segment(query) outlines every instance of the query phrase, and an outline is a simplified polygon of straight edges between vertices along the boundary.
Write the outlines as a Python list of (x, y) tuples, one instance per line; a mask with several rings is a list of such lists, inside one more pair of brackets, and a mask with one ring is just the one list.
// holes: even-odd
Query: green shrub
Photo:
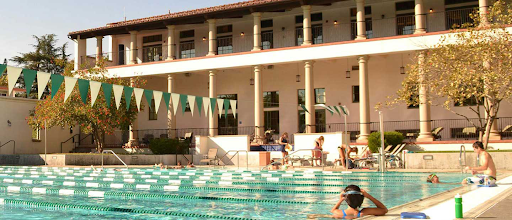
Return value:
[(176, 139), (165, 139), (161, 138), (163, 139), (152, 139), (149, 144), (149, 147), (151, 151), (155, 154), (188, 154), (190, 141), (184, 141)]
[[(392, 132), (385, 132), (384, 135), (385, 142), (384, 145), (386, 147), (390, 145), (396, 146), (402, 143), (404, 139), (403, 134), (399, 132), (394, 131)], [(380, 151), (377, 149), (379, 149), (381, 145), (380, 132), (375, 132), (371, 133), (368, 139), (368, 146), (372, 153), (376, 153)]]

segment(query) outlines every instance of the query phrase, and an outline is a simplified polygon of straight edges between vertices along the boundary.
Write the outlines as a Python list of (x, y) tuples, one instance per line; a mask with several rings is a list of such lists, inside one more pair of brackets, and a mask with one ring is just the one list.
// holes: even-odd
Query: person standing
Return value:
[[(320, 138), (315, 139), (315, 145), (313, 153), (313, 164), (316, 166), (320, 166), (322, 162), (322, 153), (323, 147), (322, 149), (324, 142), (324, 137), (322, 136), (318, 137)], [(320, 161), (318, 164), (317, 161)]]
[(279, 139), (278, 143), (281, 145), (282, 145), (282, 150), (281, 148), (282, 155), (284, 162), (284, 164), (288, 164), (288, 159), (285, 158), (288, 156), (288, 152), (286, 148), (289, 143), (288, 137), (288, 133), (286, 132), (284, 132)]

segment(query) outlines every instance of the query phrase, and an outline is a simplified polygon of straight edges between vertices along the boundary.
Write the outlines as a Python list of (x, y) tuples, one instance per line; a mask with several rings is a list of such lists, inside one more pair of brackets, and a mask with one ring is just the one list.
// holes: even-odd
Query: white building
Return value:
[[(173, 115), (169, 114), (169, 124), (165, 105), (160, 105), (158, 116), (146, 107), (134, 124), (132, 137), (140, 140), (167, 134), (168, 129), (175, 131), (174, 135), (181, 136), (186, 132), (192, 132), (196, 135), (209, 135), (238, 134), (262, 136), (265, 129), (272, 129), (280, 133), (316, 133), (343, 131), (343, 118), (329, 113), (321, 107), (316, 107), (315, 115), (304, 112), (298, 104), (303, 104), (312, 112), (316, 104), (337, 105), (346, 105), (352, 114), (348, 119), (352, 141), (364, 143), (371, 131), (378, 130), (378, 113), (374, 110), (374, 106), (396, 92), (405, 76), (403, 67), (410, 63), (414, 53), (438, 42), (441, 36), (447, 34), (452, 26), (470, 21), (469, 14), (474, 10), (487, 10), (488, 2), (484, 0), (302, 0), (256, 0), (106, 24), (106, 26), (68, 33), (75, 42), (75, 69), (92, 57), (102, 57), (86, 50), (86, 38), (97, 38), (97, 54), (103, 54), (102, 38), (111, 36), (110, 60), (108, 70), (110, 74), (128, 78), (142, 75), (148, 82), (146, 89), (165, 91), (196, 96), (229, 98), (238, 100), (237, 116), (218, 117), (216, 112), (208, 117), (198, 117), (198, 112)], [(472, 127), (468, 122), (441, 107), (421, 105), (417, 107), (400, 106), (385, 111), (385, 130), (396, 130), (422, 143), (434, 141), (474, 139), (478, 136), (463, 128)], [(493, 131), (492, 139), (508, 138), (508, 134), (500, 136), (501, 130), (512, 122), (511, 104), (505, 101), (501, 108), (498, 122)], [(440, 127), (444, 128), (436, 138), (431, 134), (432, 130)], [(455, 107), (456, 112), (469, 113), (466, 107)]]

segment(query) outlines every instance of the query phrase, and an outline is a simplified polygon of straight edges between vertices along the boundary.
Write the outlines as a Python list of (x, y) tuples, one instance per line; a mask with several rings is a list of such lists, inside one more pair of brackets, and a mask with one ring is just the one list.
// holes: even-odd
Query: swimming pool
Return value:
[[(89, 219), (93, 217), (104, 219), (261, 219), (305, 219), (308, 214), (327, 214), (338, 199), (340, 190), (347, 185), (355, 184), (366, 190), (390, 208), (457, 187), (459, 185), (429, 184), (425, 182), (426, 177), (425, 173), (407, 173), (389, 172), (384, 174), (372, 172), (361, 172), (347, 173), (327, 171), (258, 171), (211, 169), (191, 169), (171, 170), (149, 169), (123, 169), (117, 172), (110, 168), (100, 173), (87, 168), (5, 167), (0, 167), (0, 208), (3, 214), (1, 219), (70, 219)], [(458, 182), (468, 174), (438, 173), (442, 182)], [(373, 206), (366, 199), (362, 207)]]

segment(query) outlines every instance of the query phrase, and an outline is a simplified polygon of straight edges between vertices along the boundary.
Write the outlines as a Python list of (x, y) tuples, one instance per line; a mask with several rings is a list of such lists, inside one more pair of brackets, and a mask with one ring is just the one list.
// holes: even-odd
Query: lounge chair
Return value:
[(391, 165), (395, 165), (397, 167), (402, 167), (403, 163), (401, 158), (399, 155), (406, 145), (405, 143), (399, 145), (388, 155), (386, 155), (386, 161), (391, 167)]
[(467, 139), (471, 137), (476, 136), (476, 127), (465, 127), (464, 129), (463, 127), (462, 133), (463, 137), (465, 137)]
[(507, 125), (506, 127), (502, 129), (501, 135), (504, 136), (506, 136), (507, 137), (512, 135), (512, 125)]
[(441, 139), (441, 137), (440, 132), (445, 128), (441, 127), (438, 127), (432, 130), (432, 134), (434, 138), (434, 140)]
[(204, 157), (201, 161), (200, 159), (200, 163), (208, 163), (208, 165), (211, 165), (211, 162), (216, 162), (217, 166), (219, 162), (219, 158), (217, 157), (217, 153), (218, 149), (209, 149), (208, 154), (204, 156)]

